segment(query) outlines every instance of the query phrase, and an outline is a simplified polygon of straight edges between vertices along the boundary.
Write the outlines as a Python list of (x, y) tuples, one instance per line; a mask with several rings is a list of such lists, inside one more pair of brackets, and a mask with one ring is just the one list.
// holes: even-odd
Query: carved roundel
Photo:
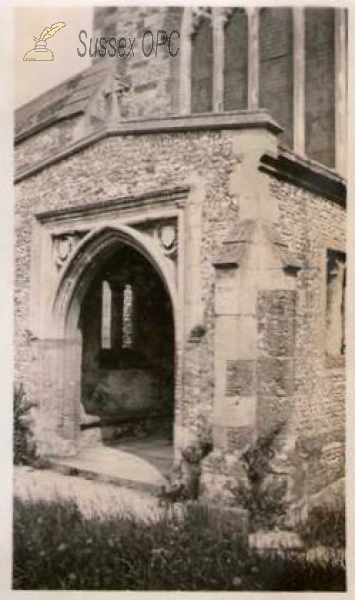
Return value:
[(176, 251), (177, 243), (177, 231), (175, 223), (163, 223), (157, 227), (156, 232), (156, 237), (165, 254), (171, 255)]
[(58, 257), (60, 261), (65, 261), (69, 255), (73, 247), (73, 241), (71, 237), (67, 236), (63, 236), (63, 237), (58, 239), (57, 245), (57, 249)]
[(58, 267), (62, 267), (78, 243), (83, 237), (87, 233), (86, 229), (85, 231), (78, 231), (65, 233), (58, 235), (53, 236), (53, 242), (54, 258), (55, 262)]

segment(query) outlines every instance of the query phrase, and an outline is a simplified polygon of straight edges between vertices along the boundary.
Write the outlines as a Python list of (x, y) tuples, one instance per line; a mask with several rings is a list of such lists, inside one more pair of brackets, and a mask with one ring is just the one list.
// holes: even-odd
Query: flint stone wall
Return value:
[[(214, 387), (214, 298), (215, 276), (212, 260), (229, 227), (225, 217), (229, 204), (233, 200), (237, 219), (238, 198), (230, 192), (229, 178), (237, 163), (243, 164), (243, 155), (233, 152), (232, 132), (207, 132), (164, 133), (107, 138), (23, 180), (16, 186), (15, 367), (17, 381), (24, 381), (26, 389), (35, 401), (37, 386), (45, 384), (39, 375), (38, 342), (28, 329), (31, 261), (31, 236), (36, 212), (91, 204), (111, 198), (170, 188), (198, 178), (204, 182), (205, 195), (202, 210), (201, 252), (202, 310), (205, 333), (197, 344), (185, 341), (184, 356), (183, 399), (175, 411), (180, 430), (189, 430), (193, 438), (208, 435), (211, 428)], [(300, 433), (306, 451), (311, 454), (310, 483), (313, 492), (338, 477), (343, 469), (344, 437), (344, 367), (327, 368), (324, 348), (326, 332), (325, 311), (326, 285), (325, 268), (326, 248), (345, 250), (345, 211), (334, 202), (295, 186), (271, 179), (271, 193), (277, 200), (279, 210), (278, 231), (289, 248), (296, 254), (303, 266), (298, 274), (295, 303), (294, 330), (289, 336), (295, 336), (294, 366), (295, 372), (293, 393)], [(271, 307), (260, 316), (261, 320), (270, 319), (267, 333), (260, 336), (261, 345), (265, 335), (271, 336), (268, 344), (277, 346), (278, 359), (287, 352), (288, 336), (282, 336), (282, 343), (273, 337), (273, 315)], [(25, 143), (18, 146), (19, 161), (23, 160), (29, 149)], [(246, 369), (240, 371), (243, 385), (252, 385)], [(47, 137), (53, 135), (54, 144), (58, 134), (55, 128), (45, 130)], [(283, 314), (285, 328), (289, 327), (289, 315)], [(326, 448), (331, 441), (337, 444), (330, 453)], [(234, 438), (238, 432), (230, 432), (231, 449)], [(286, 399), (289, 391), (285, 384), (284, 393)]]

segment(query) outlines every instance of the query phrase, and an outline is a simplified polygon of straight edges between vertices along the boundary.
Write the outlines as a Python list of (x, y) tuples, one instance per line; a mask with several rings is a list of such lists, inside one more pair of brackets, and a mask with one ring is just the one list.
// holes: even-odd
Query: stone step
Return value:
[[(162, 487), (167, 485), (167, 479), (156, 465), (159, 461), (156, 456), (153, 464), (146, 458), (121, 449), (98, 446), (82, 450), (78, 456), (65, 458), (51, 458), (49, 462), (51, 469), (66, 475), (78, 476), (131, 489), (139, 490), (156, 495), (160, 492)], [(168, 461), (163, 455), (160, 461), (166, 473)]]

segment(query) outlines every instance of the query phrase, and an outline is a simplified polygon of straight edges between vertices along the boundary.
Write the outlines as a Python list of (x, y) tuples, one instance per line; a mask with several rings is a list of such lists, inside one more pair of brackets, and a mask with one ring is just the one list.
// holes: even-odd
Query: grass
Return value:
[(90, 518), (84, 516), (73, 501), (59, 501), (52, 503), (14, 499), (14, 540), (13, 589), (32, 590), (152, 590), (213, 591), (219, 590), (282, 591), (345, 591), (345, 558), (343, 548), (324, 549), (278, 556), (261, 556), (249, 550), (238, 535), (231, 531), (222, 533), (207, 527), (198, 511), (186, 509), (182, 519), (170, 510), (147, 521), (140, 521), (132, 514), (109, 516), (99, 513)]
[(324, 546), (329, 545), (335, 548), (344, 548), (346, 543), (345, 516), (345, 506), (343, 500), (339, 499), (331, 505), (316, 506), (311, 509), (308, 521), (301, 529), (300, 533), (305, 541), (309, 546)]

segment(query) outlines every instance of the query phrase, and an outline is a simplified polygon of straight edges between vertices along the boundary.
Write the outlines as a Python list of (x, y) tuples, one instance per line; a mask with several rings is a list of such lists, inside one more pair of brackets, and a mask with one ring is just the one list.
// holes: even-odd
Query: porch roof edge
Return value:
[(133, 135), (145, 135), (163, 133), (185, 133), (191, 131), (212, 131), (258, 129), (265, 129), (276, 135), (282, 131), (281, 127), (276, 123), (268, 112), (264, 110), (254, 111), (234, 111), (226, 113), (205, 113), (182, 116), (174, 116), (151, 119), (141, 119), (122, 121), (114, 126), (110, 126), (80, 138), (50, 157), (20, 171), (15, 173), (14, 180), (15, 184), (32, 176), (60, 161), (108, 137)]
[(265, 153), (261, 158), (260, 170), (267, 173), (275, 178), (305, 189), (315, 194), (320, 195), (336, 203), (346, 209), (347, 190), (346, 185), (346, 180), (335, 171), (320, 164), (303, 157), (301, 157), (294, 153), (280, 148), (276, 157), (270, 153)]

